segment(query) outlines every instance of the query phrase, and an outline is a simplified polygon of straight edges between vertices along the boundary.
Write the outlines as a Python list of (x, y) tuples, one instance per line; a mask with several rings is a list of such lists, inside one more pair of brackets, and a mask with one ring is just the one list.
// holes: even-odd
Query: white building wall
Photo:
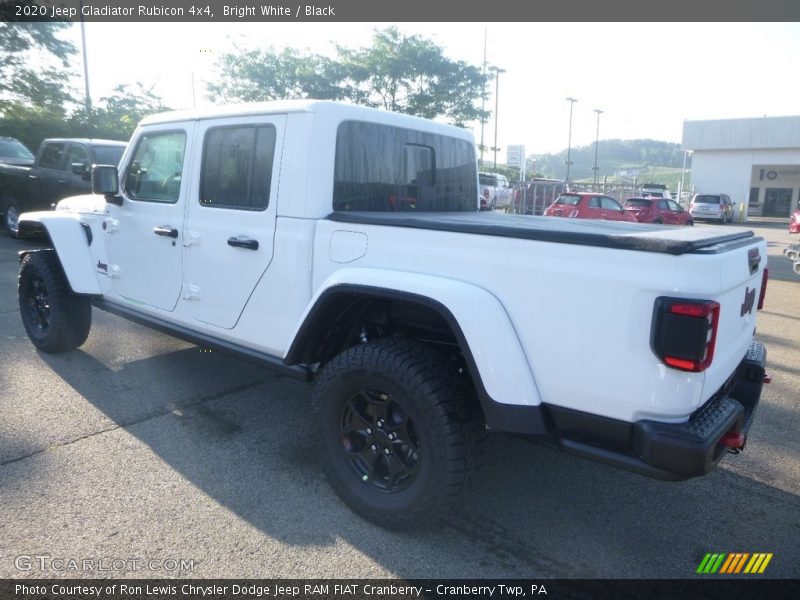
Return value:
[[(740, 220), (740, 207), (744, 203), (744, 214), (747, 214), (750, 187), (759, 188), (759, 200), (763, 207), (765, 189), (778, 187), (793, 188), (791, 206), (797, 206), (800, 199), (800, 178), (796, 175), (800, 167), (800, 148), (783, 149), (709, 150), (696, 150), (692, 156), (691, 182), (695, 193), (727, 193), (736, 205), (736, 220)], [(761, 169), (777, 171), (778, 178), (773, 180), (759, 178)]]
[[(743, 211), (746, 216), (751, 188), (758, 188), (758, 202), (750, 214), (761, 214), (767, 190), (771, 188), (791, 190), (791, 207), (796, 207), (800, 201), (800, 116), (694, 121), (684, 121), (682, 148), (692, 151), (692, 184), (695, 193), (727, 193), (736, 205), (736, 219), (740, 219)], [(771, 192), (773, 199), (777, 193), (785, 199), (770, 206), (785, 206), (786, 193)]]
[(707, 193), (711, 194), (724, 193), (730, 196), (735, 206), (735, 220), (740, 221), (740, 205), (745, 204), (744, 214), (746, 214), (746, 207), (748, 200), (751, 181), (753, 151), (731, 150), (720, 151), (696, 151), (692, 156), (691, 182), (695, 193)]

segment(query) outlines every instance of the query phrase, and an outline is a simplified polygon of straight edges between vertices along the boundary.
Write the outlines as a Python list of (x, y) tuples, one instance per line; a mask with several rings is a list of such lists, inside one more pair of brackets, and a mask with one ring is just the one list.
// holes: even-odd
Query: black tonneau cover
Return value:
[(327, 217), (333, 221), (358, 224), (390, 226), (517, 238), (556, 243), (574, 244), (679, 255), (689, 253), (712, 253), (725, 251), (756, 240), (752, 231), (739, 228), (684, 227), (598, 220), (512, 215), (485, 212), (463, 213), (357, 212), (334, 212)]

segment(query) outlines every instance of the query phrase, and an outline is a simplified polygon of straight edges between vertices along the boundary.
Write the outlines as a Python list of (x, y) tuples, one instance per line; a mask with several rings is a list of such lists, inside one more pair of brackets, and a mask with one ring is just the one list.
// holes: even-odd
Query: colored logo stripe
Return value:
[(759, 574), (764, 572), (767, 566), (773, 557), (773, 553), (707, 553), (697, 568), (696, 573), (701, 574), (734, 574), (743, 572), (747, 574)]

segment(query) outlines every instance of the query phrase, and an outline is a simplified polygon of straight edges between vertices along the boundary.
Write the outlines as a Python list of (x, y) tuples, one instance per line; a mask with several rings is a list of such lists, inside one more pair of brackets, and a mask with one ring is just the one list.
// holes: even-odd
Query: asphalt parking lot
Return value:
[[(706, 552), (774, 552), (765, 576), (797, 578), (800, 542), (800, 281), (780, 252), (789, 238), (787, 231), (762, 222), (752, 229), (769, 240), (771, 278), (766, 306), (759, 319), (759, 337), (767, 346), (773, 383), (766, 387), (745, 453), (728, 457), (708, 477), (675, 484), (653, 481), (503, 435), (490, 436), (478, 482), (455, 516), (435, 528), (409, 533), (389, 533), (357, 518), (341, 503), (322, 478), (310, 428), (308, 386), (250, 365), (173, 339), (95, 310), (92, 333), (83, 348), (61, 356), (38, 353), (26, 338), (16, 306), (17, 251), (25, 244), (0, 235), (0, 577), (112, 576), (275, 577), (531, 578), (546, 577), (691, 577)], [(125, 560), (125, 566), (106, 573), (55, 571), (52, 559)], [(185, 569), (170, 567), (183, 558)]]

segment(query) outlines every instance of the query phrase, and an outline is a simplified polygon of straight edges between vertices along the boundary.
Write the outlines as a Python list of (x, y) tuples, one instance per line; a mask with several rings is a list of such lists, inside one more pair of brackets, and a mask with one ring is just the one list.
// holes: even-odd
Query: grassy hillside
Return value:
[[(638, 183), (646, 182), (663, 183), (673, 190), (677, 189), (681, 176), (684, 154), (679, 144), (654, 140), (600, 140), (597, 151), (598, 159), (598, 178), (601, 182), (604, 176), (612, 183), (633, 183), (634, 177)], [(593, 181), (595, 144), (571, 149), (571, 179), (575, 181)], [(529, 158), (529, 167), (531, 158), (535, 159), (535, 168), (537, 173), (547, 177), (565, 178), (567, 149), (558, 153), (538, 155)], [(688, 172), (691, 166), (691, 159), (689, 158), (685, 183), (688, 188)]]

